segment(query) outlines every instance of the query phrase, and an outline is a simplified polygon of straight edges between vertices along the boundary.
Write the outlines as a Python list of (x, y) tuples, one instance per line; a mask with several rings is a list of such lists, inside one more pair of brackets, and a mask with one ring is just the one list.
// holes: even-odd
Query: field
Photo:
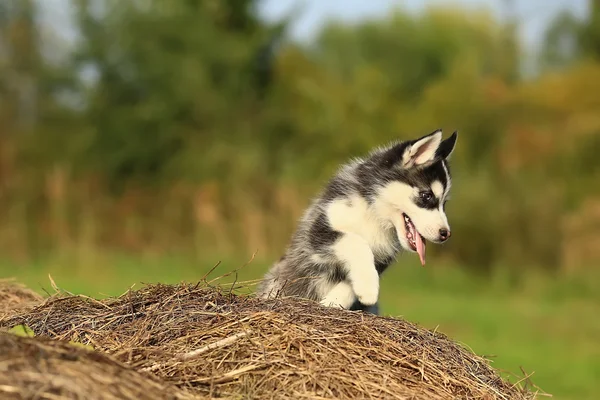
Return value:
[[(473, 278), (453, 268), (420, 267), (414, 260), (404, 259), (393, 268), (382, 283), (382, 310), (384, 314), (403, 317), (431, 329), (435, 329), (468, 346), (476, 353), (493, 359), (495, 368), (521, 374), (520, 368), (532, 375), (531, 380), (545, 391), (560, 399), (592, 399), (600, 389), (600, 347), (597, 340), (600, 335), (600, 293), (596, 290), (598, 281), (594, 276), (574, 279), (531, 275), (517, 281), (506, 275), (498, 275), (493, 278)], [(173, 259), (133, 259), (125, 257), (103, 258), (82, 267), (64, 260), (43, 263), (20, 265), (4, 262), (0, 268), (0, 277), (13, 276), (30, 287), (43, 293), (42, 287), (51, 292), (48, 272), (62, 289), (99, 298), (123, 293), (134, 283), (198, 281), (217, 260), (208, 260), (202, 263)], [(266, 263), (254, 261), (240, 270), (237, 281), (258, 278), (266, 268)], [(213, 273), (216, 277), (243, 265), (245, 261), (221, 263)]]
[[(393, 141), (416, 138), (443, 127), (444, 137), (457, 130), (459, 137), (451, 162), (453, 187), (446, 212), (453, 231), (451, 244), (431, 247), (424, 269), (415, 257), (406, 257), (386, 273), (380, 296), (382, 312), (443, 333), (492, 360), (495, 368), (530, 377), (532, 382), (558, 399), (596, 399), (600, 388), (600, 162), (600, 1), (590, 1), (583, 15), (572, 14), (566, 0), (551, 9), (534, 45), (522, 35), (533, 20), (515, 9), (504, 19), (489, 0), (476, 7), (433, 0), (419, 10), (400, 4), (376, 17), (323, 19), (303, 41), (291, 34), (305, 7), (265, 20), (259, 0), (190, 2), (186, 0), (131, 2), (106, 1), (100, 12), (85, 1), (66, 0), (72, 13), (56, 13), (37, 0), (0, 2), (0, 69), (0, 253), (0, 279), (12, 277), (41, 294), (55, 294), (51, 281), (64, 290), (106, 301), (148, 283), (198, 282), (218, 262), (213, 278), (242, 267), (221, 282), (257, 280), (284, 245), (309, 201), (343, 163)], [(0, 371), (6, 371), (6, 355), (0, 342)], [(380, 359), (397, 359), (379, 345)], [(194, 323), (189, 315), (180, 312), (180, 322)], [(355, 7), (333, 1), (344, 12)], [(9, 301), (0, 295), (0, 312)], [(245, 266), (256, 248), (261, 252)], [(365, 316), (346, 312), (348, 319)]]

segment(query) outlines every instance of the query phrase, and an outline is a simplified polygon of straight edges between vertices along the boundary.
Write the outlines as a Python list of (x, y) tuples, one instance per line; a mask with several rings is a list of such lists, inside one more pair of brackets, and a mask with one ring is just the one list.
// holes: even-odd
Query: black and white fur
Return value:
[(261, 297), (293, 296), (315, 300), (324, 305), (353, 309), (361, 309), (378, 314), (379, 277), (402, 250), (415, 252), (415, 242), (408, 233), (412, 229), (418, 231), (422, 238), (435, 243), (445, 242), (451, 234), (444, 207), (451, 187), (451, 178), (448, 160), (456, 145), (457, 133), (442, 141), (442, 130), (437, 130), (416, 140), (397, 142), (374, 151), (366, 159), (356, 159), (342, 167), (304, 213), (285, 253), (270, 269), (259, 286), (257, 294)]

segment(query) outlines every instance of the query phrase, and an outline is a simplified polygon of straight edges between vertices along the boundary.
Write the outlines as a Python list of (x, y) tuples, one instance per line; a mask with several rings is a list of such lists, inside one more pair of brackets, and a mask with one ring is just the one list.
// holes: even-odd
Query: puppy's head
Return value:
[(446, 242), (452, 234), (445, 212), (445, 206), (451, 187), (451, 178), (448, 160), (456, 145), (457, 131), (448, 138), (442, 141), (442, 130), (437, 130), (421, 138), (396, 144), (378, 153), (374, 158), (379, 174), (379, 180), (376, 191), (376, 198), (379, 203), (380, 216), (393, 224), (401, 245), (405, 250), (418, 253), (422, 264), (425, 265), (425, 252), (426, 240), (436, 243)]

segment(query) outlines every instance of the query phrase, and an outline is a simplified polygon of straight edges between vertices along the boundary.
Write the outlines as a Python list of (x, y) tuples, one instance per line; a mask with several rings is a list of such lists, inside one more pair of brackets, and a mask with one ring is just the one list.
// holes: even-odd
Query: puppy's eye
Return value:
[(430, 192), (421, 192), (420, 191), (419, 196), (422, 200), (427, 201), (427, 202), (432, 200), (433, 196), (434, 195)]

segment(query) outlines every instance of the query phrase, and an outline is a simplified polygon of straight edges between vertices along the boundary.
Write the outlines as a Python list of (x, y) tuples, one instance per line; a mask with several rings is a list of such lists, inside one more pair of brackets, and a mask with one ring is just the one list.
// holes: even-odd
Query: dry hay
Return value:
[(8, 314), (15, 311), (16, 309), (30, 307), (41, 302), (44, 299), (39, 294), (23, 285), (18, 283), (14, 279), (10, 278), (8, 279), (0, 279), (0, 316)]
[(439, 333), (429, 331), (403, 320), (322, 307), (310, 301), (279, 299), (266, 301), (247, 296), (237, 295), (203, 285), (182, 285), (154, 285), (113, 298), (100, 301), (83, 297), (56, 295), (29, 311), (0, 319), (0, 329), (25, 323), (39, 336), (88, 344), (139, 371), (156, 375), (162, 381), (197, 395), (226, 398), (293, 399), (353, 398), (393, 399), (533, 399), (534, 394), (504, 380), (482, 359)]
[(99, 400), (136, 399), (183, 399), (192, 397), (172, 385), (168, 385), (151, 376), (146, 376), (120, 363), (101, 353), (84, 349), (64, 342), (54, 340), (22, 337), (6, 333), (0, 333), (0, 399), (84, 399)]

